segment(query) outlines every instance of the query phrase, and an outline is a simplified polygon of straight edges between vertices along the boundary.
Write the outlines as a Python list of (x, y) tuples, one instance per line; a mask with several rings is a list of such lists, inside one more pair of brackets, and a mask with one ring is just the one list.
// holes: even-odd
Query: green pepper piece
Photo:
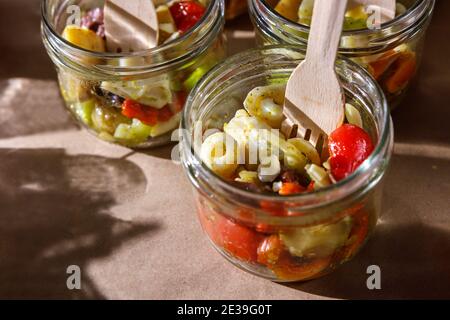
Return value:
[(73, 106), (75, 112), (78, 118), (85, 124), (89, 126), (92, 124), (92, 118), (91, 116), (93, 111), (95, 107), (95, 99), (91, 99), (86, 101), (82, 102), (75, 103)]

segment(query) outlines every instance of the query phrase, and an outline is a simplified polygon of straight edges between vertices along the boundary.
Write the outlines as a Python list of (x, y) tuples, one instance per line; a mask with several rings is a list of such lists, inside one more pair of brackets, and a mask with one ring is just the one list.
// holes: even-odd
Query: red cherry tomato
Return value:
[(194, 1), (181, 1), (173, 4), (169, 8), (178, 30), (183, 33), (187, 31), (193, 27), (203, 16), (205, 12), (205, 8), (200, 4)]
[(334, 178), (338, 181), (342, 180), (356, 170), (370, 155), (374, 151), (374, 146), (368, 133), (357, 126), (349, 124), (344, 124), (344, 125), (335, 130), (329, 137), (329, 147), (331, 172)]
[(257, 262), (257, 250), (260, 243), (264, 238), (265, 236), (244, 226), (238, 224), (228, 219), (225, 219), (218, 222), (216, 231), (220, 234), (220, 238), (224, 248), (227, 251), (232, 255), (246, 262)]

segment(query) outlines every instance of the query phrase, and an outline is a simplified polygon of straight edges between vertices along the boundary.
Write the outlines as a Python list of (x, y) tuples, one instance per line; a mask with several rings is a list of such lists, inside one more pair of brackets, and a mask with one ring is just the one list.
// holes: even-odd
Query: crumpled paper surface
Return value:
[[(442, 38), (449, 34), (450, 1), (438, 1), (434, 19), (429, 31), (421, 73), (408, 97), (393, 115), (396, 132), (396, 146), (391, 168), (385, 182), (383, 217), (374, 237), (356, 258), (329, 276), (305, 283), (285, 285), (273, 283), (245, 273), (229, 264), (210, 246), (197, 221), (190, 186), (181, 168), (169, 161), (171, 146), (145, 152), (136, 152), (102, 142), (76, 127), (64, 110), (58, 91), (52, 65), (42, 46), (39, 33), (39, 0), (0, 1), (0, 11), (8, 13), (0, 21), (0, 298), (52, 298), (75, 299), (110, 298), (125, 299), (313, 299), (344, 298), (450, 298), (450, 207), (448, 202), (450, 191), (450, 133), (448, 128), (450, 88), (450, 43)], [(245, 16), (227, 25), (230, 52), (237, 52), (253, 45), (250, 23)], [(366, 268), (373, 264), (379, 265), (382, 273), (381, 290), (369, 291), (366, 286)], [(66, 286), (68, 265), (79, 265), (82, 276), (82, 290), (68, 290)]]

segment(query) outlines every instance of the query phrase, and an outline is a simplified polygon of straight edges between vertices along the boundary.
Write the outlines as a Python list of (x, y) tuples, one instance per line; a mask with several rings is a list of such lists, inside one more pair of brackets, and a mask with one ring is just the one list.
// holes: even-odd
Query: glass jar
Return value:
[[(146, 148), (165, 144), (171, 140), (171, 131), (178, 128), (182, 109), (188, 94), (198, 80), (218, 62), (225, 58), (225, 44), (223, 35), (224, 17), (224, 0), (206, 0), (207, 5), (205, 13), (199, 22), (194, 27), (177, 38), (152, 49), (138, 52), (122, 53), (108, 53), (88, 51), (72, 44), (64, 39), (61, 35), (76, 7), (83, 13), (96, 8), (103, 8), (104, 0), (78, 0), (74, 1), (42, 0), (42, 36), (47, 52), (56, 66), (61, 93), (68, 109), (79, 123), (103, 140), (135, 148)], [(155, 121), (150, 123), (139, 120), (129, 115), (123, 116), (123, 104), (126, 99), (144, 104), (146, 115)]]
[(234, 116), (236, 110), (241, 109), (247, 93), (257, 86), (286, 82), (291, 72), (304, 57), (304, 53), (291, 46), (270, 46), (242, 53), (230, 58), (208, 73), (199, 83), (188, 98), (182, 119), (181, 148), (182, 164), (193, 186), (199, 219), (206, 234), (215, 248), (233, 264), (253, 274), (275, 281), (296, 281), (314, 278), (329, 272), (355, 255), (366, 241), (373, 231), (380, 213), (381, 191), (381, 181), (391, 157), (393, 142), (393, 129), (386, 100), (381, 90), (366, 71), (349, 60), (339, 60), (336, 67), (348, 101), (358, 108), (364, 120), (364, 126), (376, 143), (375, 151), (350, 177), (317, 192), (284, 197), (270, 194), (260, 194), (238, 188), (216, 175), (201, 161), (196, 148), (199, 136), (207, 129), (220, 128)]
[[(380, 28), (351, 30), (342, 32), (339, 53), (353, 60), (368, 70), (381, 86), (387, 98), (391, 110), (398, 106), (405, 94), (409, 85), (416, 74), (421, 58), (425, 34), (432, 16), (435, 0), (397, 0), (407, 8), (406, 12), (399, 15), (393, 20), (380, 26)], [(265, 0), (249, 0), (250, 15), (256, 31), (258, 43), (263, 44), (294, 44), (306, 47), (309, 30), (308, 26), (291, 21), (278, 14)]]

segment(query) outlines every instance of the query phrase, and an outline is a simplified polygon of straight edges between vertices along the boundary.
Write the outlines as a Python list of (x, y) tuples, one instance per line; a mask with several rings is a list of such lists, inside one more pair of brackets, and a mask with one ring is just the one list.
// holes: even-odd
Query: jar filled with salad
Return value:
[(107, 40), (108, 31), (105, 26), (104, 12), (105, 0), (73, 1), (43, 0), (42, 5), (42, 37), (48, 53), (55, 65), (57, 70), (61, 94), (69, 110), (78, 122), (102, 139), (111, 142), (134, 148), (146, 148), (165, 144), (171, 140), (171, 132), (178, 127), (186, 97), (202, 76), (211, 68), (225, 57), (225, 44), (222, 32), (224, 24), (224, 0), (153, 0), (158, 20), (158, 42), (155, 48), (133, 52), (108, 51)]
[[(396, 0), (396, 17), (392, 20), (379, 25), (375, 25), (376, 14), (361, 5), (357, 5), (358, 1), (350, 0), (348, 9), (345, 15), (344, 30), (340, 41), (339, 53), (353, 60), (365, 68), (377, 81), (385, 93), (391, 110), (398, 106), (403, 98), (417, 71), (421, 58), (425, 34), (430, 21), (434, 7), (435, 0)], [(314, 0), (249, 0), (250, 14), (257, 33), (258, 42), (262, 44), (294, 44), (306, 48), (313, 8)]]
[(183, 166), (194, 188), (199, 220), (212, 245), (227, 259), (235, 265), (251, 273), (270, 280), (283, 282), (307, 280), (324, 275), (353, 257), (365, 243), (374, 230), (380, 212), (381, 182), (390, 159), (393, 143), (393, 131), (387, 103), (381, 90), (366, 71), (349, 60), (338, 60), (336, 69), (342, 83), (346, 98), (345, 112), (347, 120), (328, 137), (328, 153), (321, 154), (303, 137), (285, 137), (280, 131), (283, 114), (284, 93), (287, 81), (294, 68), (304, 59), (304, 54), (291, 46), (270, 46), (239, 54), (226, 60), (221, 66), (208, 73), (188, 98), (182, 121), (181, 153)]

